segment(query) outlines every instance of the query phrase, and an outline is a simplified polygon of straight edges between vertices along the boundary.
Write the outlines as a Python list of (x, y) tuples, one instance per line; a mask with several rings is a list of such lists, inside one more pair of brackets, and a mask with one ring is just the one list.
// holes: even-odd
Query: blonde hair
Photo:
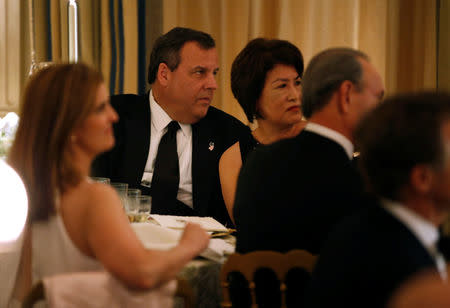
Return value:
[(55, 213), (55, 198), (57, 193), (62, 193), (70, 187), (79, 183), (81, 179), (81, 175), (74, 165), (68, 148), (73, 130), (84, 121), (92, 110), (95, 102), (98, 89), (103, 80), (101, 74), (84, 64), (56, 64), (37, 72), (29, 81), (25, 89), (20, 108), (20, 120), (13, 145), (8, 156), (8, 161), (11, 165), (21, 176), (27, 189), (30, 208), (29, 221), (45, 220)]

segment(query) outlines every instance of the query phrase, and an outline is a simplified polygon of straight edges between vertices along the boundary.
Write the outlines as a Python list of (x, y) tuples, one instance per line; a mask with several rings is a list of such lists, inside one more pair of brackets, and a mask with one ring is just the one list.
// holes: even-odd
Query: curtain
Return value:
[(286, 39), (297, 45), (303, 53), (306, 65), (314, 54), (326, 48), (340, 46), (357, 48), (367, 53), (383, 78), (388, 94), (436, 87), (436, 0), (243, 0), (165, 0), (163, 8), (163, 31), (165, 32), (176, 26), (190, 27), (210, 33), (216, 39), (220, 61), (219, 86), (213, 104), (245, 122), (245, 115), (232, 95), (230, 85), (230, 68), (235, 57), (248, 41), (257, 37), (262, 37)]
[[(148, 86), (146, 81), (149, 53), (155, 38), (176, 26), (185, 26), (209, 32), (216, 40), (220, 58), (219, 86), (213, 104), (245, 122), (244, 113), (232, 96), (229, 82), (231, 64), (237, 54), (249, 40), (259, 36), (286, 39), (297, 45), (301, 50), (307, 63), (314, 54), (328, 47), (337, 46), (347, 46), (360, 49), (367, 52), (384, 79), (388, 94), (436, 87), (437, 72), (436, 37), (441, 37), (439, 57), (439, 70), (440, 82), (448, 83), (448, 14), (448, 0), (77, 0), (79, 9), (79, 59), (101, 70), (111, 93), (144, 93)], [(30, 52), (28, 14), (28, 0), (0, 0), (0, 110), (17, 110), (19, 97), (27, 77), (30, 65)], [(67, 0), (33, 0), (35, 8), (36, 38), (36, 60), (60, 62), (68, 60), (67, 39)], [(440, 3), (440, 30), (438, 34), (436, 30), (436, 3)]]
[[(79, 60), (94, 67), (102, 72), (111, 94), (124, 93), (143, 93), (146, 89), (147, 25), (146, 21), (147, 13), (145, 0), (106, 0), (84, 1), (78, 0), (78, 22)], [(67, 0), (35, 0), (36, 53), (39, 61), (65, 62), (69, 61), (68, 50)]]
[(21, 35), (21, 31), (20, 18), (16, 18), (20, 16), (20, 2), (16, 0), (0, 0), (0, 117), (3, 117), (8, 111), (17, 111), (20, 91), (20, 85), (22, 80), (21, 75), (21, 61), (20, 52), (21, 43), (20, 39)]
[[(144, 93), (147, 89), (147, 72), (149, 52), (156, 37), (162, 33), (162, 0), (77, 0), (78, 8), (78, 20), (79, 60), (88, 64), (101, 71), (111, 94), (124, 93)], [(9, 111), (17, 111), (19, 107), (19, 99), (27, 80), (31, 62), (30, 25), (29, 5), (33, 5), (35, 49), (35, 59), (37, 63), (51, 61), (57, 63), (68, 61), (68, 40), (67, 7), (69, 0), (0, 0), (0, 117)]]
[[(450, 91), (450, 27), (450, 4), (448, 0), (442, 0), (438, 2), (440, 5), (438, 14), (438, 53), (438, 63), (437, 67), (438, 71), (438, 88), (445, 90)], [(449, 222), (449, 234), (450, 232), (450, 220)]]

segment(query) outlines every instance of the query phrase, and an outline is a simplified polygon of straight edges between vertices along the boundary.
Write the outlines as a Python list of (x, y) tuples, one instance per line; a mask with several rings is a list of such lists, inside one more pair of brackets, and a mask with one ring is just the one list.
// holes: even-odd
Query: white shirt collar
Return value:
[[(164, 110), (156, 101), (153, 95), (152, 89), (149, 93), (149, 98), (151, 114), (151, 118), (152, 128), (159, 132), (167, 127), (167, 126), (172, 120), (168, 114)], [(192, 128), (190, 124), (185, 124), (179, 123), (184, 136), (188, 138), (192, 135)]]
[(348, 156), (351, 161), (353, 157), (354, 146), (352, 142), (347, 138), (343, 135), (334, 130), (319, 124), (311, 122), (308, 122), (304, 129), (307, 131), (313, 132), (317, 134), (332, 140), (334, 141), (343, 147)]
[(399, 220), (415, 235), (425, 248), (429, 251), (433, 257), (437, 251), (436, 245), (438, 240), (439, 235), (437, 227), (414, 211), (405, 206), (401, 203), (386, 199), (382, 199), (382, 206), (390, 213)]

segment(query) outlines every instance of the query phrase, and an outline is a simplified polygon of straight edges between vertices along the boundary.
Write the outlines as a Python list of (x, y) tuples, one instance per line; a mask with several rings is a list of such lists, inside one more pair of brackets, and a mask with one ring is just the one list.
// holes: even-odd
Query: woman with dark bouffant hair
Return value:
[(108, 93), (100, 73), (83, 64), (60, 64), (48, 67), (36, 73), (27, 84), (22, 101), (19, 126), (7, 161), (21, 176), (27, 189), (30, 213), (26, 228), (20, 268), (16, 282), (15, 297), (19, 302), (28, 291), (32, 283), (50, 275), (64, 273), (105, 269), (129, 287), (145, 289), (152, 288), (173, 278), (184, 265), (207, 247), (209, 236), (200, 226), (192, 224), (188, 225), (178, 245), (169, 251), (153, 251), (145, 249), (132, 229), (125, 214), (119, 197), (111, 186), (93, 182), (88, 177), (93, 159), (99, 154), (112, 148), (114, 144), (113, 125), (119, 118), (109, 103)]
[(256, 146), (269, 144), (282, 139), (293, 137), (299, 134), (306, 122), (302, 121), (301, 102), (301, 80), (304, 68), (303, 58), (299, 49), (291, 43), (284, 40), (258, 38), (249, 42), (233, 61), (231, 72), (231, 86), (233, 94), (243, 109), (248, 119), (252, 124), (256, 119), (258, 127), (243, 137), (222, 155), (219, 165), (219, 172), (224, 200), (230, 217), (233, 221), (233, 207), (238, 175), (241, 167), (248, 155)]

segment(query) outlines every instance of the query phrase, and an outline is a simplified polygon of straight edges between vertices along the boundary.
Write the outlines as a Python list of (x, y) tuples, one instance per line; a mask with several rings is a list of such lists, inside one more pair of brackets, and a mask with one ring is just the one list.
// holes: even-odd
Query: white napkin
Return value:
[[(183, 231), (184, 230), (176, 230), (159, 226), (151, 223), (132, 223), (131, 225), (137, 236), (141, 241), (145, 248), (149, 249), (166, 250), (175, 247), (178, 243)], [(233, 253), (235, 249), (234, 246), (221, 239), (211, 239), (208, 248), (199, 255), (203, 257), (220, 263), (224, 262), (226, 256)]]

